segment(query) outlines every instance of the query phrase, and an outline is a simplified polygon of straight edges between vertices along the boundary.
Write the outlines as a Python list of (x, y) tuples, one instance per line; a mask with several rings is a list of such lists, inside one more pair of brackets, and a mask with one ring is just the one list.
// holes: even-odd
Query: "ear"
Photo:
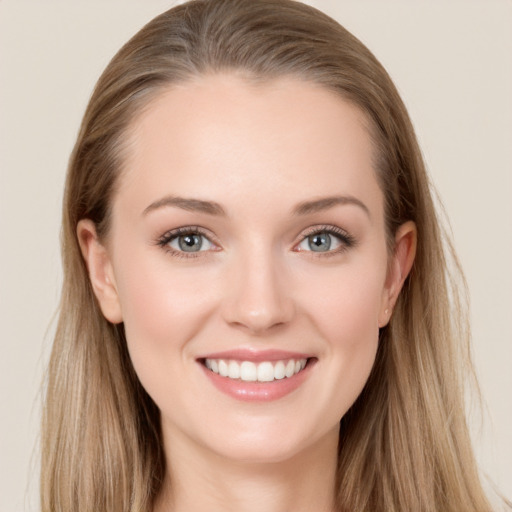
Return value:
[(77, 235), (83, 257), (86, 263), (91, 283), (103, 314), (107, 320), (115, 324), (122, 322), (122, 316), (119, 298), (116, 286), (110, 257), (106, 248), (99, 240), (97, 234), (95, 225), (90, 219), (83, 219), (78, 222), (77, 229)]
[(408, 221), (400, 226), (395, 235), (395, 241), (394, 252), (388, 267), (388, 273), (381, 303), (381, 309), (379, 315), (379, 327), (384, 327), (389, 321), (391, 317), (393, 308), (404, 283), (412, 267), (416, 253), (417, 241), (417, 230), (414, 221)]

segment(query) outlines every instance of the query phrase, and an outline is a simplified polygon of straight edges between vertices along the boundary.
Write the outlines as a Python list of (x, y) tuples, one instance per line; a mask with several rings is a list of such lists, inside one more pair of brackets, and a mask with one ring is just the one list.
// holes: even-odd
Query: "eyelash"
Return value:
[(179, 258), (186, 258), (186, 259), (199, 257), (203, 253), (211, 251), (204, 251), (188, 252), (176, 250), (169, 245), (172, 241), (180, 236), (187, 235), (197, 235), (205, 238), (215, 247), (219, 247), (212, 239), (212, 234), (198, 226), (186, 226), (171, 230), (163, 234), (157, 241), (157, 245), (173, 256)]
[[(356, 245), (356, 239), (344, 230), (335, 226), (329, 225), (322, 225), (309, 228), (300, 235), (300, 240), (293, 245), (296, 252), (307, 252), (313, 257), (327, 257), (342, 253)], [(174, 257), (187, 259), (200, 257), (201, 253), (213, 252), (209, 250), (203, 251), (187, 252), (174, 249), (169, 244), (174, 240), (180, 236), (187, 235), (197, 235), (205, 238), (215, 247), (214, 252), (220, 250), (218, 244), (212, 240), (212, 234), (198, 226), (185, 226), (167, 232), (157, 239), (157, 245)], [(308, 251), (296, 249), (298, 245), (305, 241), (307, 238), (317, 234), (325, 234), (324, 233), (334, 237), (340, 242), (340, 246), (335, 249), (323, 252)]]
[(317, 252), (313, 251), (297, 251), (300, 252), (307, 252), (313, 257), (328, 257), (337, 255), (346, 251), (355, 246), (357, 242), (354, 237), (344, 230), (336, 226), (330, 225), (322, 225), (318, 226), (314, 226), (308, 229), (300, 235), (300, 241), (296, 243), (294, 247), (296, 247), (309, 237), (319, 234), (327, 234), (333, 236), (340, 242), (340, 246), (335, 249), (323, 252), (321, 251)]

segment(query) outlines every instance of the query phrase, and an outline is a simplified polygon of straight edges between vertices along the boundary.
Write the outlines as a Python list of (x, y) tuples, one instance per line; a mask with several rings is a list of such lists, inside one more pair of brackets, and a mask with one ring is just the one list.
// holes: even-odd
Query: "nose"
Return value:
[(230, 276), (227, 280), (228, 292), (224, 302), (223, 311), (224, 320), (230, 325), (244, 330), (253, 335), (260, 335), (290, 323), (295, 313), (295, 309), (287, 273), (282, 264), (270, 255), (259, 253), (241, 259), (230, 271)]

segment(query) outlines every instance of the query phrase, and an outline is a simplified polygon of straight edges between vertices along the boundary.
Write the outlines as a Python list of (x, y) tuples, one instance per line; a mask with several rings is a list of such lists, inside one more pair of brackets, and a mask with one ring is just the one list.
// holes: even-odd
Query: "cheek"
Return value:
[(304, 307), (316, 321), (321, 330), (325, 330), (326, 338), (333, 341), (339, 339), (348, 344), (357, 346), (369, 333), (374, 334), (378, 332), (378, 320), (383, 296), (386, 268), (381, 262), (362, 263), (355, 265), (342, 266), (334, 271), (322, 275), (318, 273), (308, 280), (302, 293)]
[(311, 298), (303, 304), (303, 310), (308, 311), (311, 319), (325, 341), (323, 356), (325, 367), (323, 375), (325, 385), (322, 399), (325, 404), (331, 403), (333, 408), (333, 421), (339, 420), (358, 397), (366, 382), (373, 366), (378, 346), (378, 320), (385, 279), (385, 268), (376, 264), (339, 269), (336, 276), (311, 279), (308, 286)]
[(188, 343), (204, 325), (211, 309), (211, 299), (209, 290), (205, 290), (204, 284), (209, 277), (197, 272), (175, 271), (164, 260), (162, 265), (161, 259), (139, 258), (133, 252), (131, 257), (119, 263), (116, 278), (128, 347), (133, 364), (142, 382), (148, 376), (155, 375), (164, 362), (168, 366), (182, 359), (181, 355), (188, 349)]

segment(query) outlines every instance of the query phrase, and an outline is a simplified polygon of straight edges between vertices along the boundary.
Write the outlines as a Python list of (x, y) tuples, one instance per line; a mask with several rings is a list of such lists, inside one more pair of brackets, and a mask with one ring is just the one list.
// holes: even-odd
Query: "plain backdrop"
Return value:
[[(505, 495), (512, 497), (512, 151), (512, 2), (485, 0), (439, 1), (369, 1), (319, 0), (311, 3), (339, 20), (374, 52), (393, 77), (410, 111), (430, 172), (450, 218), (455, 244), (467, 275), (471, 296), (475, 361), (486, 405), (483, 426), (472, 420), (476, 451), (484, 473), (490, 476)], [(61, 278), (59, 248), (60, 205), (66, 165), (88, 97), (99, 74), (119, 47), (148, 20), (174, 4), (166, 0), (78, 1), (0, 0), (0, 381), (0, 512), (36, 511), (38, 507), (37, 441), (40, 410), (39, 388), (51, 341)]]

